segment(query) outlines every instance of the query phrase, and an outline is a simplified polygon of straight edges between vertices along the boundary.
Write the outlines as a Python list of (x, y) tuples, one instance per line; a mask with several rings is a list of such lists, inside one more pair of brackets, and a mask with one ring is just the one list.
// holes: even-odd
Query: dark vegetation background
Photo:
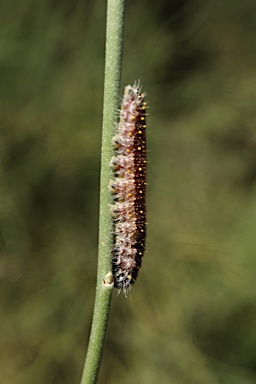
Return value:
[[(148, 173), (148, 230), (147, 251), (139, 278), (128, 299), (114, 292), (113, 302), (99, 383), (245, 384), (256, 382), (256, 151), (256, 1), (175, 0), (141, 1), (127, 0), (122, 86), (140, 79), (147, 93), (150, 106), (148, 121), (149, 168)], [(1, 305), (0, 310), (0, 382), (10, 384), (38, 384), (79, 383), (86, 351), (92, 315), (96, 280), (97, 236), (105, 32), (105, 1), (10, 0), (1, 3), (0, 16), (0, 127), (0, 248)]]

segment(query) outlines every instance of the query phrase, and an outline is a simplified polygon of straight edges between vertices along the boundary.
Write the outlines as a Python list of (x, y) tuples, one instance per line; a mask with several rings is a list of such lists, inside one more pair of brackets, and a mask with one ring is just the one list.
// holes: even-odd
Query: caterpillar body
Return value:
[(136, 279), (140, 268), (145, 249), (146, 231), (146, 205), (145, 201), (146, 193), (146, 168), (147, 164), (146, 153), (146, 108), (145, 95), (141, 91), (141, 86), (136, 83), (132, 86), (125, 86), (123, 99), (120, 111), (120, 117), (116, 134), (113, 138), (112, 142), (115, 149), (115, 155), (111, 161), (111, 165), (114, 171), (115, 179), (110, 181), (110, 189), (113, 193), (114, 203), (111, 208), (114, 221), (114, 246), (112, 252), (112, 265), (114, 282), (114, 286), (126, 294)]

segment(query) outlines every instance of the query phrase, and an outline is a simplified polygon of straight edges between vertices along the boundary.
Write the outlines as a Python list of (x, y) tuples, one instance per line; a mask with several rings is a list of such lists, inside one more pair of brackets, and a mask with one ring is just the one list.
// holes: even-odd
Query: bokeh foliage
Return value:
[[(256, 108), (256, 52), (256, 5), (254, 1), (175, 0), (141, 1), (127, 0), (123, 69), (123, 86), (139, 78), (148, 94), (149, 107), (148, 126), (149, 167), (148, 178), (148, 233), (147, 250), (138, 281), (132, 290), (130, 299), (114, 295), (107, 338), (99, 382), (106, 384), (124, 383), (224, 384), (250, 384), (256, 381), (256, 290), (255, 286), (256, 264)], [(106, 4), (102, 1), (11, 0), (0, 4), (0, 76), (1, 80), (0, 129), (0, 243), (1, 313), (0, 380), (7, 384), (79, 383), (90, 329), (96, 280), (98, 203), (104, 61), (105, 19)]]

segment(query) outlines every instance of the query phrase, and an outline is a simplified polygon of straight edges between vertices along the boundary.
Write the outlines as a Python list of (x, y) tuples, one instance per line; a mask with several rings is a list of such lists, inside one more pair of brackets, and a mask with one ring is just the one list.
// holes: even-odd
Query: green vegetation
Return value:
[[(126, 10), (122, 86), (140, 79), (149, 101), (148, 132), (149, 163), (148, 182), (148, 233), (147, 250), (140, 275), (128, 299), (113, 292), (112, 306), (99, 383), (106, 384), (154, 383), (169, 384), (254, 384), (256, 379), (256, 335), (255, 331), (256, 299), (255, 277), (256, 273), (256, 112), (255, 103), (256, 77), (255, 73), (256, 3), (252, 0), (241, 1), (183, 0), (136, 1), (130, 0)], [(79, 383), (84, 361), (92, 317), (96, 280), (98, 225), (99, 178), (103, 90), (106, 3), (101, 1), (80, 1), (26, 0), (2, 2), (0, 9), (0, 63), (1, 67), (0, 140), (0, 244), (1, 312), (0, 381), (9, 384)]]

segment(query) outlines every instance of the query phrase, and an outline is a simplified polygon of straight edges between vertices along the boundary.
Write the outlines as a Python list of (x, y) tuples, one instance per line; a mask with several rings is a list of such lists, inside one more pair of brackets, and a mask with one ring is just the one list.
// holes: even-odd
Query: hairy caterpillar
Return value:
[(141, 91), (141, 86), (136, 83), (132, 86), (125, 86), (123, 99), (120, 111), (120, 118), (116, 134), (113, 138), (112, 142), (115, 149), (115, 155), (111, 161), (111, 165), (114, 169), (115, 179), (110, 181), (110, 189), (113, 193), (114, 203), (112, 206), (112, 213), (114, 220), (114, 242), (112, 262), (114, 283), (115, 287), (126, 292), (136, 280), (141, 264), (145, 248), (146, 230), (146, 206), (145, 202), (146, 188), (146, 103), (144, 100), (145, 96)]

